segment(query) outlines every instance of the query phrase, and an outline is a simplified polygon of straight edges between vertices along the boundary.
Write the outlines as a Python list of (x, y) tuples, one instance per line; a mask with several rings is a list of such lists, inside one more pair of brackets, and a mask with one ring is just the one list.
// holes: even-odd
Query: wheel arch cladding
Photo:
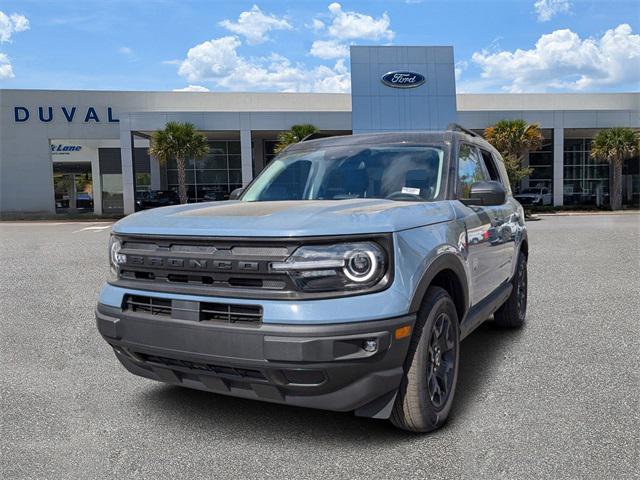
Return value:
[(414, 293), (410, 307), (410, 313), (417, 312), (427, 291), (430, 286), (438, 286), (446, 290), (451, 297), (455, 305), (459, 323), (461, 322), (468, 308), (469, 295), (468, 294), (468, 284), (465, 270), (460, 260), (454, 254), (444, 254), (434, 260), (428, 267), (421, 279)]
[(526, 260), (528, 260), (529, 250), (528, 239), (526, 235), (525, 235), (521, 241), (520, 250), (524, 255)]

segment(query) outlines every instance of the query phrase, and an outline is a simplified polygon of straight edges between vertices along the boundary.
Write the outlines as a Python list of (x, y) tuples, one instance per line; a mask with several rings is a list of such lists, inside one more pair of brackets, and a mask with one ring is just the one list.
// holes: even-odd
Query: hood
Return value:
[(347, 200), (289, 201), (259, 202), (224, 201), (164, 207), (132, 214), (116, 223), (113, 228), (113, 232), (124, 234), (233, 236), (254, 237), (287, 237), (375, 233), (392, 232), (454, 219), (454, 210), (448, 201), (430, 203), (414, 202), (402, 202), (380, 199), (351, 199)]
[(537, 198), (541, 196), (541, 194), (533, 193), (525, 193), (521, 194), (518, 194), (514, 195), (514, 198), (518, 199), (519, 198)]

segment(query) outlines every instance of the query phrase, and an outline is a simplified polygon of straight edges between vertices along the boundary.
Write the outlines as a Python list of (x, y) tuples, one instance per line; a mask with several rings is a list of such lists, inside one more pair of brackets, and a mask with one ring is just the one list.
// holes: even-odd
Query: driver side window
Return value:
[(461, 144), (459, 148), (458, 161), (458, 170), (457, 197), (460, 199), (468, 199), (470, 196), (471, 185), (476, 182), (490, 180), (483, 166), (479, 152), (476, 148), (466, 144)]

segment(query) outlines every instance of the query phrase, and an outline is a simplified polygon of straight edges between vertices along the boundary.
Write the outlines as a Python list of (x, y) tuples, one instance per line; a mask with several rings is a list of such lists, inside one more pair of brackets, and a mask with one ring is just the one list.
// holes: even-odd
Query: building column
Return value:
[(156, 157), (150, 156), (150, 186), (151, 190), (162, 190), (161, 184), (160, 163)]
[(251, 130), (244, 129), (240, 131), (241, 166), (242, 170), (242, 179), (243, 187), (247, 185), (252, 180), (253, 176), (252, 144), (251, 137)]
[(94, 214), (99, 215), (103, 215), (102, 204), (102, 191), (100, 170), (99, 163), (99, 149), (96, 149), (96, 153), (95, 157), (91, 159), (92, 188), (94, 210)]
[(134, 172), (133, 155), (133, 142), (132, 133), (128, 127), (128, 121), (123, 122), (121, 117), (120, 128), (121, 163), (122, 171), (123, 195), (123, 200), (124, 214), (128, 215), (135, 212)]
[(560, 127), (555, 127), (553, 131), (553, 202), (554, 206), (562, 206), (564, 198), (564, 128)]

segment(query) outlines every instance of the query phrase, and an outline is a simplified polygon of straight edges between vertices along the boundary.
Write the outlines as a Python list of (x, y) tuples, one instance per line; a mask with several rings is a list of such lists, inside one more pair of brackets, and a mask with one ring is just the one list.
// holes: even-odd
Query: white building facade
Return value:
[[(589, 159), (590, 141), (599, 130), (614, 127), (640, 128), (640, 93), (590, 94), (456, 94), (453, 47), (351, 47), (352, 94), (279, 93), (149, 92), (22, 90), (0, 90), (0, 214), (23, 213), (62, 213), (89, 211), (99, 214), (128, 214), (136, 210), (136, 199), (146, 191), (169, 191), (178, 188), (175, 164), (162, 165), (148, 155), (149, 136), (170, 121), (190, 122), (210, 140), (210, 152), (207, 157), (189, 162), (187, 176), (190, 201), (225, 199), (230, 191), (246, 184), (271, 160), (279, 132), (301, 123), (314, 124), (325, 136), (365, 132), (444, 129), (452, 121), (479, 132), (499, 120), (520, 118), (539, 125), (546, 139), (541, 149), (528, 155), (533, 172), (521, 187), (543, 187), (552, 192), (554, 205), (603, 205), (609, 202), (609, 166)], [(640, 191), (639, 159), (626, 162), (623, 171), (623, 204), (638, 207)]]

